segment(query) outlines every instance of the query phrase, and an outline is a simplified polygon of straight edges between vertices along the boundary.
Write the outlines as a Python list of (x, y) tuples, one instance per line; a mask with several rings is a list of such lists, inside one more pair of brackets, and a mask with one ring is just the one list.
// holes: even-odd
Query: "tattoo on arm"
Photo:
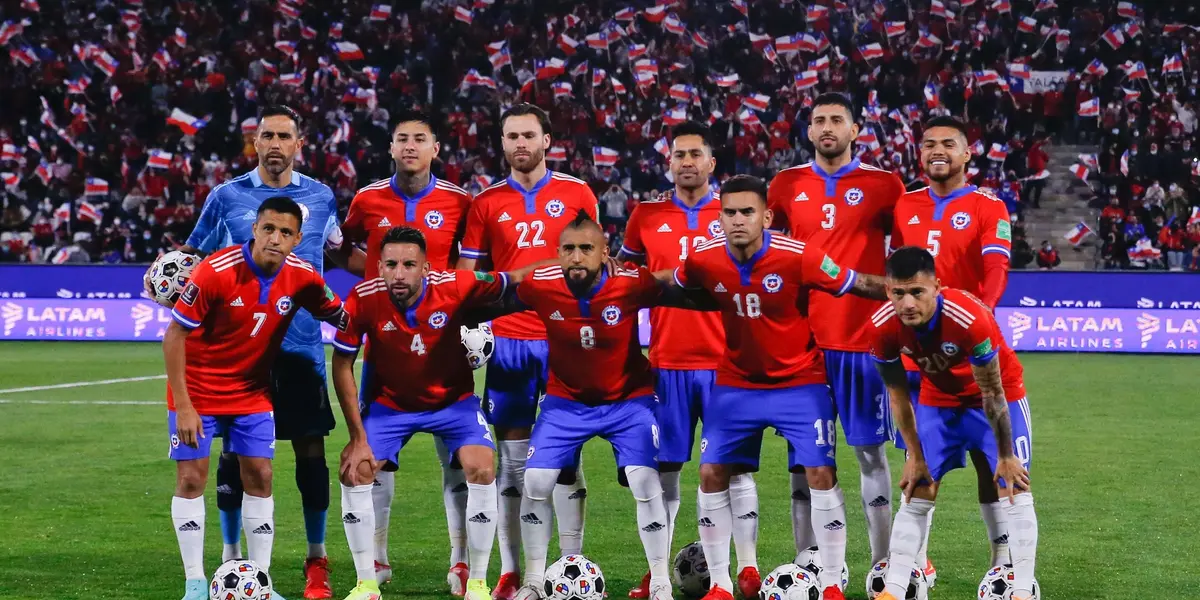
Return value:
[(980, 389), (983, 409), (991, 425), (998, 444), (998, 450), (1001, 457), (1009, 457), (1013, 456), (1011, 422), (1001, 376), (999, 356), (995, 356), (987, 363), (981, 366), (972, 365), (973, 375)]
[(856, 278), (854, 284), (849, 291), (849, 293), (866, 298), (877, 300), (888, 300), (884, 277), (861, 273), (856, 273)]

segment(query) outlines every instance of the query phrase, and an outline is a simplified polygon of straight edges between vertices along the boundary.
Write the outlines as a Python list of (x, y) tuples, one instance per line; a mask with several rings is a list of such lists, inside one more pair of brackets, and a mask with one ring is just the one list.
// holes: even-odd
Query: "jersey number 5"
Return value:
[(940, 244), (939, 239), (941, 235), (941, 232), (937, 230), (929, 230), (927, 238), (927, 248), (932, 256), (937, 257), (940, 249)]
[(546, 243), (543, 237), (545, 226), (541, 219), (529, 222), (519, 222), (515, 224), (516, 229), (519, 235), (517, 243), (517, 248), (544, 247)]

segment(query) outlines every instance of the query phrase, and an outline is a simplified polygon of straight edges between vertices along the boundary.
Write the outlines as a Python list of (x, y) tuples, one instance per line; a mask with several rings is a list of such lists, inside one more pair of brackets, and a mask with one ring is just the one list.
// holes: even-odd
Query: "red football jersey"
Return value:
[(359, 190), (352, 201), (342, 228), (346, 241), (353, 243), (366, 243), (365, 281), (379, 277), (380, 241), (390, 228), (404, 225), (416, 228), (424, 234), (427, 246), (426, 255), (433, 271), (442, 271), (452, 268), (457, 258), (457, 244), (463, 234), (471, 198), (466, 191), (448, 182), (432, 177), (428, 186), (414, 197), (407, 197), (400, 189), (394, 177), (378, 181)]
[(365, 359), (372, 363), (372, 376), (361, 397), (401, 411), (426, 411), (440, 409), (473, 394), (474, 384), (473, 373), (466, 359), (460, 336), (463, 309), (499, 300), (508, 284), (505, 273), (487, 273), (468, 271), (431, 271), (425, 281), (424, 288), (416, 303), (404, 310), (394, 304), (382, 277), (365, 281), (355, 287), (345, 303), (349, 318), (335, 336), (334, 347), (342, 353), (356, 353), (366, 335), (371, 350)]
[[(287, 256), (279, 271), (268, 277), (253, 263), (248, 243), (223, 249), (210, 255), (197, 267), (171, 313), (175, 321), (192, 332), (186, 339), (186, 385), (194, 408), (200, 415), (239, 415), (271, 411), (270, 370), (288, 327), (299, 308), (303, 308), (319, 319), (331, 318), (342, 309), (342, 301), (326, 286), (322, 277), (312, 265), (292, 255)], [(173, 393), (168, 385), (168, 408), (175, 410)]]
[(955, 191), (944, 198), (936, 196), (929, 187), (903, 194), (896, 206), (891, 246), (897, 248), (908, 245), (924, 247), (935, 257), (937, 275), (944, 287), (961, 289), (980, 297), (986, 296), (983, 289), (985, 272), (984, 255), (995, 253), (1006, 258), (1011, 258), (1011, 220), (1003, 201), (972, 186), (968, 186)]
[[(721, 234), (719, 197), (711, 193), (691, 208), (674, 197), (672, 201), (654, 199), (643, 201), (633, 210), (626, 227), (622, 251), (631, 255), (644, 257), (645, 263), (652, 272), (680, 267), (694, 247)], [(685, 370), (715, 370), (724, 351), (725, 338), (719, 315), (713, 312), (701, 312), (668, 307), (650, 309), (651, 338), (650, 361), (654, 368)]]
[(826, 383), (823, 359), (812, 337), (808, 317), (807, 297), (810, 289), (820, 289), (840, 296), (853, 287), (856, 275), (852, 269), (842, 268), (820, 248), (766, 231), (762, 248), (745, 263), (738, 263), (729, 252), (723, 235), (700, 245), (674, 274), (681, 287), (706, 290), (719, 304), (728, 346), (718, 367), (717, 384), (741, 388), (777, 388)]
[(638, 332), (638, 310), (652, 305), (660, 295), (660, 286), (648, 270), (629, 271), (620, 269), (612, 278), (602, 272), (599, 280), (586, 296), (578, 297), (568, 288), (562, 268), (557, 265), (537, 269), (517, 287), (518, 298), (532, 310), (546, 327), (549, 350), (549, 367), (548, 394), (588, 403), (610, 402), (654, 394), (653, 379), (648, 361), (642, 352)]
[[(856, 159), (830, 175), (812, 162), (783, 170), (771, 181), (768, 193), (768, 204), (774, 214), (772, 229), (789, 231), (789, 236), (821, 247), (840, 265), (862, 273), (884, 275), (887, 254), (886, 236), (891, 227), (893, 212), (898, 199), (905, 191), (904, 185), (895, 174), (861, 163)], [(812, 320), (811, 326), (818, 345), (823, 349), (853, 352), (867, 352), (870, 339), (861, 321), (880, 307), (880, 301), (853, 296), (834, 297), (816, 290), (809, 293), (810, 312), (820, 317)]]
[(893, 305), (889, 302), (871, 316), (873, 336), (871, 354), (879, 362), (895, 362), (903, 356), (911, 357), (918, 364), (922, 379), (919, 401), (923, 405), (943, 407), (981, 407), (980, 392), (970, 365), (982, 365), (999, 355), (1003, 386), (1008, 402), (1026, 398), (1023, 382), (1023, 369), (1014, 351), (1008, 346), (990, 309), (974, 296), (962, 290), (944, 289), (938, 299), (938, 306), (931, 321), (921, 329), (905, 326), (900, 320)]
[[(467, 227), (462, 243), (461, 255), (466, 258), (480, 259), (490, 256), (493, 268), (498, 271), (513, 271), (543, 260), (555, 258), (560, 235), (567, 224), (576, 217), (579, 210), (585, 210), (592, 219), (597, 219), (597, 199), (585, 182), (564, 174), (550, 171), (531, 190), (525, 190), (511, 177), (482, 191), (472, 203), (467, 220)], [(536, 315), (526, 312), (498, 318), (492, 323), (495, 335), (512, 339), (537, 340), (546, 338), (546, 330)]]

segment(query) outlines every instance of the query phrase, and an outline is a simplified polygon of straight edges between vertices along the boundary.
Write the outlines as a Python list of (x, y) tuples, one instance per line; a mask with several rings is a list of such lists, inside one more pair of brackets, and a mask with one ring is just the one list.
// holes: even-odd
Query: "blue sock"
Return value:
[(307, 540), (309, 544), (324, 544), (326, 535), (327, 510), (304, 509), (304, 517)]
[(223, 510), (219, 511), (223, 543), (228, 544), (236, 544), (240, 542), (241, 528), (241, 508), (230, 510)]
[(243, 489), (240, 477), (240, 469), (237, 456), (225, 453), (221, 455), (218, 462), (217, 477), (217, 506), (219, 510), (221, 528), (223, 541), (226, 547), (222, 554), (224, 559), (240, 558), (240, 549), (232, 547), (240, 544), (241, 526), (241, 507), (243, 495)]
[(304, 516), (309, 558), (325, 557), (326, 518), (329, 505), (329, 471), (323, 456), (320, 457), (298, 457), (296, 465), (296, 481), (304, 510)]

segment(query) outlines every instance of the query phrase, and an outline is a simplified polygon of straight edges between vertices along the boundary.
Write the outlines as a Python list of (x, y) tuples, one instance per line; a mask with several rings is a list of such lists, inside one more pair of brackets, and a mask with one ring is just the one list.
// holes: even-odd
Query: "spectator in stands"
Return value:
[(1183, 271), (1187, 255), (1187, 248), (1185, 234), (1178, 221), (1172, 221), (1170, 225), (1160, 231), (1158, 239), (1160, 246), (1166, 255), (1168, 270), (1173, 271)]
[(1028, 242), (1023, 228), (1014, 226), (1012, 252), (1012, 267), (1018, 269), (1024, 269), (1035, 260), (1035, 254), (1032, 248)]
[(629, 196), (621, 186), (614, 183), (609, 186), (607, 190), (599, 198), (603, 211), (602, 224), (609, 225), (623, 229), (624, 225), (628, 218), (626, 210), (629, 200)]
[(1125, 225), (1123, 229), (1123, 236), (1126, 247), (1131, 247), (1142, 238), (1146, 236), (1146, 231), (1144, 226), (1140, 223), (1137, 215), (1132, 213), (1127, 216)]
[(1061, 264), (1061, 259), (1058, 252), (1048, 240), (1043, 240), (1042, 244), (1037, 254), (1037, 263), (1040, 270), (1050, 270)]

